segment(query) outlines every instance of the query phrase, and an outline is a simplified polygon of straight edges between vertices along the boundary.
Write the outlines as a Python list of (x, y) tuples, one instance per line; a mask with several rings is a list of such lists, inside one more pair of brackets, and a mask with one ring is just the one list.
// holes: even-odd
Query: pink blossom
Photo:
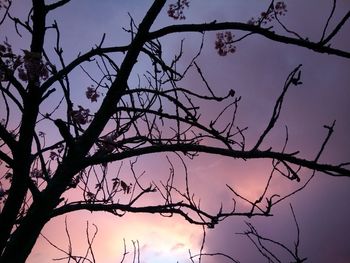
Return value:
[(88, 109), (83, 108), (82, 106), (78, 105), (78, 110), (75, 110), (71, 111), (70, 115), (74, 123), (75, 122), (77, 124), (84, 125), (88, 123), (89, 121), (89, 116), (90, 110)]
[(23, 68), (19, 68), (18, 71), (18, 77), (23, 81), (28, 81), (28, 78), (26, 73), (24, 69)]
[(30, 173), (31, 177), (38, 178), (43, 178), (43, 171), (36, 168), (34, 168)]
[(1, 66), (0, 73), (0, 81), (7, 81), (6, 72), (7, 71), (13, 72), (19, 65), (21, 63), (21, 57), (14, 54), (13, 54), (11, 45), (6, 41), (3, 42), (3, 44), (0, 44), (0, 56), (3, 60), (4, 64)]
[(280, 1), (276, 3), (275, 8), (275, 12), (279, 15), (285, 15), (286, 11), (287, 13), (287, 8), (286, 4), (282, 1)]
[(121, 180), (118, 178), (114, 178), (112, 179), (113, 183), (113, 190), (116, 190), (119, 185), (121, 187), (124, 194), (129, 194), (131, 190), (132, 185), (130, 182), (129, 186), (125, 181)]
[(101, 138), (101, 142), (98, 145), (99, 150), (101, 153), (101, 151), (105, 153), (111, 153), (114, 149), (115, 151), (115, 140), (116, 140), (118, 136), (117, 133), (113, 132), (109, 134), (104, 136)]
[(49, 74), (48, 67), (48, 63), (44, 63), (42, 60), (41, 55), (40, 53), (32, 52), (25, 50), (22, 51), (24, 52), (23, 63), (19, 69), (19, 76), (21, 80), (26, 81), (31, 81), (39, 79), (45, 80), (48, 78)]
[(233, 45), (234, 41), (234, 35), (229, 31), (225, 31), (227, 32), (218, 32), (216, 36), (217, 38), (215, 42), (215, 48), (220, 56), (225, 56), (229, 53), (233, 53), (236, 51), (236, 47)]
[(58, 156), (58, 154), (56, 152), (52, 151), (51, 150), (49, 158), (52, 160), (55, 160)]
[(286, 14), (287, 10), (287, 6), (285, 2), (283, 1), (277, 1), (275, 5), (271, 6), (266, 12), (261, 12), (260, 17), (256, 18), (258, 19), (252, 18), (246, 23), (254, 25), (265, 24), (274, 20), (278, 16), (283, 16)]
[(95, 88), (92, 87), (94, 86), (89, 86), (88, 88), (87, 86), (86, 97), (92, 101), (90, 102), (97, 102), (97, 100), (100, 95)]
[(6, 52), (6, 47), (4, 45), (0, 44), (0, 53), (1, 55)]
[(174, 4), (170, 4), (167, 12), (169, 17), (171, 17), (176, 20), (180, 19), (181, 20), (185, 19), (187, 17), (185, 17), (183, 12), (186, 6), (188, 9), (189, 5), (189, 0), (176, 0), (178, 1)]

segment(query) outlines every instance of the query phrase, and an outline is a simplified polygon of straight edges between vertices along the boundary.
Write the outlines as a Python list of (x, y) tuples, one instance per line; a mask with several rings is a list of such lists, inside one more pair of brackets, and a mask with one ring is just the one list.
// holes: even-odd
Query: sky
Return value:
[[(302, 64), (302, 85), (292, 88), (286, 96), (280, 118), (263, 147), (269, 144), (275, 149), (282, 149), (285, 137), (285, 125), (289, 132), (288, 151), (300, 150), (303, 158), (315, 158), (327, 132), (322, 125), (329, 125), (336, 119), (335, 131), (320, 160), (327, 163), (342, 163), (350, 160), (350, 141), (347, 136), (350, 131), (350, 60), (329, 55), (316, 53), (302, 48), (273, 42), (258, 36), (251, 36), (236, 44), (236, 52), (224, 57), (218, 56), (214, 48), (215, 33), (206, 33), (202, 55), (196, 60), (217, 94), (225, 95), (232, 88), (242, 99), (239, 105), (236, 122), (239, 127), (249, 127), (246, 136), (248, 146), (252, 146), (267, 124), (273, 110), (274, 102), (281, 92), (286, 77), (297, 65)], [(206, 229), (205, 253), (223, 252), (242, 262), (265, 262), (254, 246), (245, 236), (235, 234), (247, 230), (246, 222), (252, 223), (260, 233), (292, 247), (296, 237), (296, 230), (289, 204), (293, 207), (300, 229), (300, 254), (308, 258), (308, 262), (330, 262), (341, 263), (350, 262), (350, 205), (350, 178), (334, 178), (317, 172), (307, 188), (274, 207), (273, 217), (246, 218), (240, 217), (229, 218), (213, 229)], [(179, 217), (168, 218), (157, 215), (129, 214), (119, 218), (105, 213), (76, 212), (50, 221), (41, 233), (60, 248), (68, 248), (68, 241), (65, 229), (65, 220), (72, 237), (74, 251), (83, 254), (87, 246), (86, 235), (87, 221), (93, 234), (93, 224), (97, 225), (99, 230), (93, 246), (97, 262), (111, 263), (121, 261), (124, 250), (124, 241), (128, 252), (126, 262), (131, 262), (133, 257), (133, 241), (139, 243), (141, 262), (189, 262), (189, 249), (193, 255), (199, 252), (203, 235), (202, 228), (191, 224)], [(60, 27), (62, 44), (66, 61), (73, 59), (82, 51), (87, 51), (101, 40), (103, 33), (106, 33), (106, 46), (127, 44), (130, 36), (121, 29), (129, 26), (129, 13), (138, 24), (153, 1), (73, 0), (48, 18), (48, 25), (55, 19)], [(207, 209), (217, 209), (222, 202), (226, 208), (232, 205), (232, 194), (225, 185), (233, 186), (241, 195), (252, 198), (259, 196), (270, 173), (270, 161), (242, 161), (204, 154), (193, 160), (186, 160), (190, 186)], [(171, 20), (164, 9), (151, 29), (155, 29), (176, 23), (188, 23), (236, 21), (246, 22), (252, 17), (257, 17), (268, 5), (270, 1), (250, 0), (241, 1), (217, 0), (191, 0), (189, 9), (185, 10), (186, 20), (178, 22)], [(290, 28), (315, 41), (319, 39), (332, 6), (332, 0), (286, 0), (288, 13), (282, 19)], [(177, 34), (162, 40), (165, 56), (171, 58), (179, 49), (179, 42), (184, 39), (184, 58), (179, 67), (185, 68), (200, 46), (201, 34)], [(145, 180), (165, 180), (170, 172), (165, 155), (143, 157), (136, 165), (138, 172), (146, 171)], [(32, 263), (43, 263), (64, 256), (40, 236), (27, 262)], [(90, 105), (84, 94), (86, 87), (91, 83), (80, 69), (72, 73), (73, 100), (76, 104)], [(299, 185), (295, 183), (276, 176), (272, 182), (272, 191), (281, 194), (289, 193)], [(28, 48), (28, 37), (19, 38), (15, 35), (12, 27), (8, 26), (1, 35), (1, 40), (6, 35), (18, 50)], [(350, 45), (350, 23), (347, 23), (331, 45), (347, 50)], [(350, 1), (338, 1), (334, 17), (330, 24), (331, 28), (350, 8)], [(170, 155), (176, 167), (176, 178), (180, 184), (184, 179), (184, 168), (175, 155)], [(137, 73), (144, 73), (149, 65), (140, 60), (128, 85), (137, 84)], [(16, 0), (13, 10), (23, 17), (28, 9), (28, 1)], [(198, 76), (190, 74), (182, 83), (185, 87), (203, 88), (198, 83)], [(203, 117), (210, 118), (219, 112), (219, 104), (215, 108), (202, 106)], [(52, 56), (53, 32), (47, 35), (47, 49)], [(203, 262), (229, 262), (223, 258), (206, 257)], [(49, 127), (39, 127), (49, 130), (52, 142), (60, 135)], [(302, 174), (302, 182), (309, 177), (311, 172)], [(286, 255), (282, 255), (282, 262), (290, 262)], [(157, 202), (156, 197), (150, 197), (150, 202)], [(232, 32), (239, 37), (240, 32)]]

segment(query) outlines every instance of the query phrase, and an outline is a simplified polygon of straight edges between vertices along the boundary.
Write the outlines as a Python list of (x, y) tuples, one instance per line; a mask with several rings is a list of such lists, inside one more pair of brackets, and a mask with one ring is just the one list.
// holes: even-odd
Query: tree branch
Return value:
[(7, 154), (2, 151), (0, 151), (0, 159), (7, 163), (8, 166), (12, 167), (13, 165), (13, 159), (8, 156)]
[(52, 4), (46, 6), (47, 11), (51, 11), (66, 4), (70, 2), (72, 0), (61, 0), (59, 1), (58, 1)]
[[(223, 213), (221, 210), (218, 214), (214, 215), (209, 214), (193, 205), (182, 202), (172, 203), (162, 205), (134, 207), (129, 204), (123, 204), (117, 203), (107, 204), (100, 202), (75, 202), (73, 203), (67, 204), (53, 210), (51, 218), (71, 212), (75, 211), (86, 210), (93, 212), (100, 211), (110, 212), (115, 215), (120, 216), (124, 214), (121, 214), (126, 212), (135, 213), (141, 213), (160, 214), (166, 216), (177, 214), (183, 217), (188, 221), (193, 224), (202, 225), (206, 225), (209, 227), (213, 227), (220, 221), (230, 216), (244, 216), (248, 217), (255, 216), (267, 216), (263, 213), (239, 212), (231, 211), (233, 212)], [(200, 217), (197, 219), (190, 215), (190, 211), (196, 214)], [(185, 211), (187, 208), (188, 212)]]
[(41, 85), (41, 90), (42, 88), (45, 92), (50, 86), (57, 81), (62, 79), (63, 77), (67, 75), (78, 66), (83, 63), (91, 60), (91, 58), (108, 53), (121, 52), (126, 52), (129, 48), (129, 46), (121, 46), (119, 47), (115, 47), (99, 48), (101, 47), (94, 48), (90, 51), (82, 55), (80, 55), (74, 60), (62, 69), (60, 70), (52, 76)]
[(18, 142), (14, 139), (11, 133), (7, 131), (5, 127), (1, 124), (0, 125), (0, 138), (5, 142), (12, 152), (14, 151), (16, 146), (17, 146)]
[[(295, 85), (296, 86), (302, 83), (301, 81), (300, 83), (300, 76), (301, 74), (300, 69), (301, 65), (300, 65), (294, 69), (289, 75), (286, 81), (282, 92), (275, 104), (271, 118), (266, 128), (263, 132), (261, 136), (259, 138), (256, 144), (253, 148), (253, 150), (257, 150), (260, 145), (263, 141), (266, 136), (274, 126), (276, 123), (279, 117), (281, 110), (284, 98), (285, 95), (291, 84)], [(298, 74), (297, 76), (295, 75)]]
[(164, 145), (156, 145), (141, 147), (143, 148), (132, 149), (119, 153), (115, 153), (104, 156), (99, 156), (87, 157), (83, 163), (83, 167), (85, 167), (102, 163), (122, 160), (128, 158), (147, 154), (165, 152), (200, 152), (242, 159), (272, 159), (286, 162), (304, 167), (309, 169), (319, 171), (334, 176), (339, 176), (350, 177), (350, 170), (336, 165), (317, 163), (317, 162), (295, 157), (291, 154), (269, 151), (261, 151), (257, 150), (251, 151), (238, 151), (229, 149), (210, 146), (187, 144), (183, 144)]
[[(163, 28), (152, 32), (148, 35), (149, 40), (159, 38), (163, 36), (175, 33), (188, 32), (201, 32), (210, 31), (227, 30), (229, 29), (249, 32), (260, 35), (277, 42), (295, 45), (309, 49), (319, 53), (324, 53), (338, 56), (346, 58), (350, 58), (350, 52), (345, 51), (333, 48), (329, 46), (324, 46), (323, 43), (317, 43), (309, 41), (305, 39), (294, 38), (276, 34), (276, 33), (268, 29), (263, 28), (259, 26), (252, 25), (238, 22), (226, 22), (222, 23), (198, 24), (190, 24), (174, 25)], [(338, 26), (329, 37), (326, 38), (324, 42), (330, 38), (330, 36), (335, 34), (341, 28), (342, 24), (340, 23)], [(342, 22), (345, 23), (350, 15), (350, 11), (349, 14), (343, 18)]]
[(321, 45), (324, 45), (328, 43), (340, 30), (343, 26), (348, 20), (350, 17), (350, 10), (337, 25), (334, 29), (325, 39), (320, 42)]

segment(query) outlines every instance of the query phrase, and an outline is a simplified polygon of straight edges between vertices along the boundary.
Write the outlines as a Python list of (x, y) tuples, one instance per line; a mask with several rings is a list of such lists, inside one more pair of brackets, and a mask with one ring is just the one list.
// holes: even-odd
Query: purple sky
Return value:
[[(291, 88), (287, 95), (279, 121), (263, 146), (272, 145), (276, 151), (283, 147), (286, 124), (289, 130), (288, 152), (300, 150), (302, 157), (311, 159), (315, 157), (327, 132), (323, 125), (329, 125), (336, 119), (335, 132), (321, 158), (325, 163), (340, 163), (349, 161), (350, 151), (350, 141), (348, 137), (350, 130), (349, 114), (350, 110), (350, 61), (343, 58), (316, 53), (298, 47), (276, 43), (258, 36), (252, 36), (236, 44), (237, 50), (234, 54), (223, 57), (218, 56), (214, 48), (215, 33), (206, 33), (203, 51), (197, 61), (210, 84), (218, 94), (223, 95), (233, 88), (241, 98), (236, 123), (239, 127), (249, 127), (246, 137), (248, 146), (252, 146), (267, 124), (272, 112), (274, 102), (281, 92), (286, 77), (297, 65), (302, 64), (302, 77), (303, 85)], [(350, 178), (333, 178), (317, 172), (308, 187), (298, 194), (274, 207), (272, 218), (230, 218), (212, 230), (207, 230), (205, 253), (224, 252), (243, 262), (263, 262), (264, 260), (247, 238), (234, 234), (246, 230), (245, 221), (254, 223), (259, 232), (293, 247), (296, 236), (296, 229), (288, 203), (292, 204), (301, 229), (300, 254), (313, 262), (328, 262), (341, 263), (350, 262)], [(86, 244), (85, 235), (86, 220), (99, 226), (99, 231), (95, 244), (98, 262), (119, 262), (123, 252), (123, 237), (126, 243), (128, 251), (132, 252), (132, 240), (139, 240), (142, 262), (188, 262), (188, 249), (194, 254), (198, 253), (202, 236), (201, 227), (192, 226), (182, 218), (165, 218), (154, 215), (128, 215), (119, 219), (105, 213), (93, 214), (82, 212), (68, 215), (67, 219), (77, 251), (83, 251)], [(136, 23), (140, 22), (152, 1), (74, 0), (49, 18), (48, 24), (56, 19), (60, 27), (65, 60), (70, 61), (81, 51), (86, 51), (100, 41), (102, 34), (106, 33), (106, 45), (123, 45), (128, 43), (130, 37), (121, 29), (129, 25), (128, 11), (132, 15)], [(232, 194), (226, 187), (226, 182), (245, 196), (254, 198), (260, 195), (270, 171), (270, 162), (254, 161), (244, 162), (216, 156), (203, 155), (192, 161), (186, 160), (192, 189), (208, 209), (217, 209), (221, 202), (229, 207)], [(246, 22), (252, 17), (257, 17), (268, 5), (269, 1), (252, 0), (228, 1), (192, 0), (189, 9), (185, 10), (187, 19), (181, 22), (187, 23), (235, 21)], [(324, 25), (332, 6), (332, 0), (286, 0), (288, 13), (281, 19), (292, 29), (314, 41), (319, 40)], [(171, 58), (178, 50), (181, 39), (185, 39), (183, 68), (199, 48), (200, 34), (177, 34), (162, 40), (165, 56)], [(169, 168), (165, 156), (146, 156), (137, 163), (138, 171), (146, 170), (146, 180), (166, 180)], [(64, 231), (64, 216), (49, 222), (43, 233), (59, 246), (67, 247), (67, 240)], [(90, 105), (84, 95), (85, 89), (90, 83), (81, 70), (76, 70), (72, 76), (73, 98), (76, 104)], [(62, 255), (40, 238), (29, 259), (28, 263), (42, 263)], [(277, 177), (272, 181), (272, 190), (278, 193), (287, 194), (297, 187), (297, 183)], [(350, 47), (349, 22), (331, 45), (343, 49)], [(330, 28), (350, 9), (349, 1), (343, 0), (338, 3)], [(167, 15), (165, 8), (153, 28), (158, 28), (175, 23)], [(183, 83), (184, 87), (203, 89), (198, 83), (198, 76), (191, 74)], [(145, 72), (148, 65), (142, 61), (135, 67), (134, 76), (129, 82), (130, 86), (138, 82), (136, 74)], [(179, 161), (174, 155), (170, 155), (175, 165), (179, 183), (183, 180), (184, 170)], [(209, 118), (218, 113), (220, 108), (208, 108), (204, 105), (202, 111), (204, 116)], [(14, 9), (21, 13), (26, 7), (24, 1), (14, 1)], [(27, 41), (16, 39), (15, 47), (24, 49), (29, 46)], [(46, 49), (52, 51), (52, 35), (49, 34)], [(229, 262), (219, 258), (204, 258), (209, 262)], [(11, 42), (12, 29), (8, 28), (7, 36)], [(302, 174), (302, 182), (309, 176), (309, 172)], [(58, 133), (52, 130), (52, 142)], [(283, 258), (283, 262), (289, 262), (290, 258)], [(238, 37), (240, 32), (232, 32)]]

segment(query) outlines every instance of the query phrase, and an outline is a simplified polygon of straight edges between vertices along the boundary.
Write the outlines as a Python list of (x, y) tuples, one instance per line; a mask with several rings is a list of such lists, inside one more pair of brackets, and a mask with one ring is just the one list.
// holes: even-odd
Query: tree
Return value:
[[(302, 85), (302, 65), (297, 65), (287, 74), (282, 89), (273, 106), (272, 114), (265, 127), (254, 141), (246, 141), (246, 128), (236, 124), (237, 109), (241, 98), (232, 88), (220, 95), (209, 83), (202, 67), (197, 61), (202, 54), (207, 32), (216, 32), (215, 48), (219, 56), (229, 56), (237, 51), (235, 44), (252, 35), (258, 35), (272, 41), (301, 47), (320, 54), (324, 53), (346, 59), (350, 58), (350, 52), (332, 46), (332, 41), (340, 34), (350, 16), (350, 11), (332, 27), (330, 22), (333, 17), (337, 2), (333, 0), (333, 8), (325, 25), (320, 39), (315, 41), (287, 28), (281, 18), (287, 11), (285, 2), (273, 0), (261, 15), (246, 22), (223, 22), (217, 21), (195, 24), (177, 23), (157, 29), (151, 28), (164, 9), (171, 18), (182, 21), (191, 2), (184, 0), (168, 3), (164, 0), (155, 0), (139, 24), (130, 16), (130, 27), (124, 30), (131, 36), (128, 44), (109, 46), (105, 44), (106, 35), (89, 51), (80, 53), (77, 57), (67, 62), (64, 58), (59, 25), (54, 19), (51, 26), (47, 23), (59, 8), (69, 7), (70, 0), (49, 1), (35, 0), (26, 20), (17, 18), (13, 13), (11, 1), (2, 1), (0, 26), (4, 27), (11, 24), (24, 39), (29, 35), (28, 46), (21, 51), (13, 51), (11, 39), (5, 39), (0, 46), (0, 65), (2, 104), (0, 132), (1, 146), (1, 175), (0, 196), (2, 204), (0, 219), (0, 262), (25, 262), (42, 230), (49, 220), (74, 211), (87, 210), (95, 212), (104, 211), (120, 216), (126, 213), (155, 213), (167, 216), (180, 215), (190, 223), (212, 228), (227, 218), (237, 216), (270, 216), (274, 206), (304, 188), (315, 174), (321, 173), (336, 177), (350, 177), (349, 163), (329, 163), (321, 161), (321, 156), (334, 131), (335, 121), (324, 126), (327, 132), (324, 140), (319, 142), (319, 149), (313, 157), (305, 158), (300, 151), (288, 151), (288, 128), (285, 134), (284, 144), (279, 151), (268, 139), (280, 116), (287, 92), (293, 87)], [(247, 161), (261, 159), (271, 163), (271, 171), (264, 190), (257, 199), (251, 200), (241, 194), (231, 185), (222, 183), (231, 192), (234, 199), (231, 207), (218, 206), (216, 212), (203, 208), (188, 183), (189, 174), (185, 173), (185, 183), (179, 185), (174, 183), (174, 167), (172, 159), (168, 158), (170, 170), (168, 178), (160, 183), (151, 180), (146, 183), (134, 169), (135, 163), (143, 161), (136, 158), (146, 155), (171, 152), (175, 154), (186, 168), (187, 161), (203, 153)], [(183, 70), (179, 69), (185, 52), (185, 45), (181, 41), (178, 53), (171, 59), (164, 51), (162, 41), (176, 33), (200, 33), (202, 38), (200, 48)], [(299, 182), (297, 189), (282, 196), (269, 192), (270, 182), (274, 176), (282, 176), (293, 182)], [(81, 87), (71, 87), (70, 76), (80, 67), (92, 85)], [(138, 83), (130, 80), (135, 66), (144, 62), (149, 68)], [(75, 89), (83, 89), (92, 106), (88, 108), (72, 95)], [(194, 73), (198, 74), (198, 85), (206, 89), (184, 86), (187, 76)], [(220, 105), (222, 110), (209, 120), (202, 108)], [(115, 165), (121, 165), (123, 160), (129, 160), (129, 177), (121, 176)], [(147, 203), (148, 195), (156, 195), (161, 198), (157, 204)], [(238, 200), (248, 202), (250, 208), (237, 206)], [(250, 224), (251, 233), (261, 238)], [(235, 31), (243, 33), (238, 38), (233, 35)], [(280, 29), (276, 31), (272, 24), (280, 25)], [(92, 66), (96, 67), (94, 73), (90, 74)]]

